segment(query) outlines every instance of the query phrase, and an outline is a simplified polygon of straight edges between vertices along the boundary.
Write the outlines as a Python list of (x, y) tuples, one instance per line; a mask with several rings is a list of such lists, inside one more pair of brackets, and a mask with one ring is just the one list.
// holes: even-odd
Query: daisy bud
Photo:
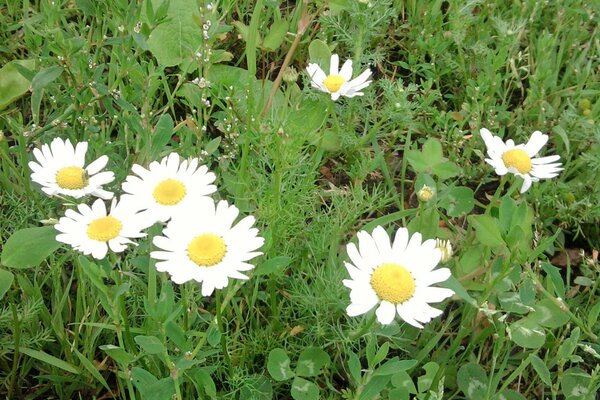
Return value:
[(287, 67), (283, 73), (283, 80), (287, 83), (293, 83), (297, 81), (298, 77), (298, 73), (294, 67), (290, 66), (291, 67)]
[(448, 262), (451, 258), (453, 254), (452, 246), (449, 240), (444, 240), (436, 239), (436, 248), (440, 251), (442, 255), (441, 260), (442, 264)]
[(434, 197), (435, 193), (435, 191), (430, 187), (426, 185), (425, 185), (418, 191), (417, 195), (418, 199), (423, 202), (428, 202)]

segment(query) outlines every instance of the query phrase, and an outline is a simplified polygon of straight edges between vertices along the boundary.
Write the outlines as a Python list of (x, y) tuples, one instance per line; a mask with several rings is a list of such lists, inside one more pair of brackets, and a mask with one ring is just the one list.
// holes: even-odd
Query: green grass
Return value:
[[(227, 0), (209, 3), (172, 0), (169, 7), (161, 1), (10, 1), (0, 6), (0, 66), (14, 60), (35, 60), (12, 74), (27, 83), (22, 91), (12, 82), (0, 95), (0, 105), (14, 91), (19, 93), (0, 112), (0, 242), (4, 244), (16, 230), (49, 224), (74, 202), (45, 196), (30, 180), (31, 149), (57, 137), (89, 141), (88, 161), (106, 153), (117, 178), (110, 188), (117, 191), (133, 163), (145, 165), (175, 150), (183, 156), (200, 157), (217, 176), (218, 197), (255, 216), (265, 245), (248, 282), (234, 281), (211, 297), (202, 297), (197, 284), (174, 285), (165, 273), (154, 272), (150, 241), (98, 262), (63, 246), (37, 265), (16, 268), (2, 259), (0, 282), (9, 282), (0, 304), (0, 393), (8, 398), (263, 399), (312, 398), (297, 392), (308, 380), (320, 399), (471, 399), (594, 399), (600, 387), (599, 263), (591, 251), (600, 249), (600, 100), (600, 8), (592, 1), (369, 1), (369, 5), (353, 0), (298, 2)], [(391, 233), (402, 225), (427, 237), (450, 239), (456, 251), (449, 263), (457, 296), (441, 305), (446, 311), (420, 331), (400, 322), (385, 327), (373, 322), (371, 314), (351, 319), (345, 313), (350, 291), (341, 284), (347, 278), (345, 245), (362, 229), (371, 230), (380, 223)], [(478, 133), (481, 127), (521, 143), (536, 129), (551, 135), (544, 155), (559, 154), (565, 168), (558, 178), (536, 183), (528, 193), (519, 196), (514, 177), (502, 181), (484, 161), (485, 147)], [(353, 59), (356, 75), (369, 65), (375, 78), (362, 97), (336, 101), (311, 88), (305, 71), (316, 39), (325, 42), (342, 60)], [(286, 361), (275, 349), (284, 349), (295, 372), (300, 357), (323, 363), (320, 371), (295, 381), (268, 368), (269, 359)], [(572, 248), (585, 250), (584, 259), (553, 266), (552, 258)], [(301, 75), (295, 83), (276, 79), (285, 58)], [(452, 172), (427, 165), (438, 142)], [(419, 202), (416, 193), (425, 183), (436, 188), (437, 196), (429, 203)], [(205, 77), (211, 84), (202, 88), (191, 81)], [(210, 20), (207, 40), (201, 29)], [(156, 225), (149, 235), (161, 233)]]

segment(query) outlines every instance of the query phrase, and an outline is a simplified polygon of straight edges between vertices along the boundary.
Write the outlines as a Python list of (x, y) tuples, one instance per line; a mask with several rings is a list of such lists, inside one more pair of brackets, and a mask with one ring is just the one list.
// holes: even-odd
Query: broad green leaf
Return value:
[(286, 353), (284, 349), (278, 348), (274, 348), (269, 354), (268, 359), (267, 368), (272, 378), (278, 381), (284, 381), (292, 378), (294, 374), (290, 367), (290, 360)]
[(552, 384), (551, 375), (546, 363), (537, 356), (531, 353), (528, 358), (531, 364), (544, 384), (546, 384), (549, 388)]
[[(210, 371), (202, 368), (197, 368), (186, 373), (192, 374), (194, 379), (194, 383), (198, 389), (205, 393), (209, 398), (213, 399), (217, 399), (217, 393), (216, 386), (210, 374)], [(256, 397), (257, 400), (263, 400), (260, 397)], [(251, 378), (245, 381), (248, 382)], [(242, 387), (242, 394), (244, 391)], [(271, 396), (267, 399), (270, 400)], [(252, 398), (251, 396), (246, 398)]]
[(164, 151), (165, 147), (169, 142), (171, 138), (173, 133), (174, 125), (173, 120), (169, 114), (163, 114), (160, 118), (156, 125), (153, 133), (151, 137), (151, 159), (157, 159), (162, 151)]
[(157, 337), (153, 336), (137, 335), (134, 340), (146, 353), (151, 354), (160, 354), (166, 351), (166, 350), (163, 344)]
[(500, 246), (504, 244), (499, 227), (498, 226), (495, 219), (487, 215), (469, 215), (468, 218), (469, 223), (475, 228), (477, 239), (483, 244), (487, 246), (494, 247)]
[(328, 354), (320, 348), (316, 347), (310, 347), (303, 350), (300, 355), (296, 367), (295, 372), (297, 376), (302, 376), (307, 377), (316, 376), (321, 373), (321, 369), (330, 363), (330, 359)]
[(439, 365), (435, 362), (427, 362), (423, 367), (425, 374), (418, 377), (417, 380), (417, 386), (420, 393), (426, 392), (430, 389), (434, 379), (439, 369)]
[(4, 270), (0, 269), (0, 300), (2, 299), (5, 294), (11, 286), (13, 281), (14, 281), (14, 276), (11, 272)]
[(42, 227), (26, 228), (15, 232), (4, 244), (1, 256), (1, 264), (5, 265), (11, 268), (21, 269), (31, 267), (36, 267), (53, 252), (62, 245), (54, 239), (58, 233), (53, 226), (44, 226)]
[(244, 384), (240, 391), (240, 399), (267, 400), (271, 400), (273, 396), (273, 389), (270, 380), (264, 376), (260, 375), (256, 375), (245, 379)]
[(446, 209), (448, 216), (453, 217), (458, 217), (471, 212), (474, 206), (474, 193), (472, 189), (465, 187), (454, 187), (447, 191), (443, 192), (440, 196), (440, 200), (439, 205), (445, 209)]
[(401, 371), (408, 370), (412, 368), (417, 364), (417, 360), (399, 360), (397, 356), (389, 360), (388, 360), (374, 371), (373, 374), (374, 376), (381, 375), (394, 375)]
[(315, 99), (303, 98), (298, 104), (294, 106), (293, 111), (288, 114), (285, 123), (284, 129), (290, 136), (297, 137), (302, 137), (313, 138), (312, 142), (318, 143), (321, 138), (316, 135), (327, 119), (326, 107), (325, 98), (319, 97)]
[(79, 374), (80, 372), (76, 367), (71, 364), (64, 361), (46, 353), (45, 352), (27, 348), (20, 347), (19, 352), (40, 361), (61, 369), (74, 374)]
[(561, 388), (566, 400), (591, 400), (595, 398), (595, 393), (590, 392), (589, 385), (591, 379), (590, 375), (580, 368), (571, 368), (563, 372), (561, 380)]
[(389, 342), (385, 342), (377, 351), (375, 355), (369, 359), (369, 365), (372, 366), (378, 365), (379, 363), (385, 359), (389, 351), (389, 346), (390, 348)]
[(514, 292), (504, 292), (498, 294), (498, 298), (500, 302), (502, 310), (512, 313), (521, 314), (525, 314), (529, 312), (530, 308), (521, 303), (521, 299), (518, 293)]
[(451, 289), (455, 292), (455, 295), (459, 297), (463, 300), (475, 307), (479, 307), (477, 301), (471, 296), (469, 294), (462, 284), (453, 276), (450, 277), (440, 285), (446, 288)]
[(391, 379), (391, 382), (394, 387), (402, 389), (411, 394), (416, 394), (417, 390), (415, 385), (412, 379), (409, 374), (405, 371), (401, 370), (393, 375)]
[(174, 382), (171, 377), (165, 378), (159, 380), (146, 370), (138, 367), (134, 367), (131, 374), (133, 383), (140, 393), (143, 400), (160, 400), (171, 399), (175, 392)]
[(302, 378), (298, 376), (294, 378), (291, 389), (291, 394), (294, 400), (317, 400), (319, 397), (319, 390), (317, 386), (313, 383)]
[(202, 29), (194, 20), (194, 15), (199, 15), (199, 10), (197, 2), (185, 0), (170, 0), (166, 21), (158, 25), (151, 33), (147, 42), (151, 52), (162, 66), (171, 66), (178, 65), (193, 58), (202, 43)]
[(535, 322), (528, 318), (524, 318), (518, 321), (517, 321), (510, 326), (511, 336), (512, 341), (524, 348), (536, 349), (541, 347), (545, 342), (545, 334), (544, 329)]
[(509, 196), (504, 196), (501, 201), (499, 212), (499, 222), (503, 232), (508, 232), (512, 226), (512, 222), (513, 216), (517, 208), (514, 200)]
[(102, 345), (98, 347), (105, 352), (113, 359), (119, 364), (128, 365), (134, 360), (134, 356), (133, 356), (120, 347), (113, 345)]
[(34, 77), (31, 83), (32, 91), (38, 91), (46, 87), (60, 76), (63, 71), (63, 67), (53, 66), (51, 67), (45, 68), (38, 72)]
[(286, 19), (282, 19), (278, 21), (275, 21), (270, 28), (269, 33), (265, 37), (262, 44), (262, 47), (267, 50), (274, 51), (278, 49), (281, 45), (284, 39), (289, 27), (289, 23)]
[(15, 65), (17, 64), (31, 70), (35, 65), (35, 60), (14, 60), (5, 64), (0, 70), (0, 111), (23, 95), (29, 90), (30, 85), (30, 81), (19, 72)]
[(327, 74), (329, 71), (331, 55), (331, 51), (328, 46), (325, 42), (319, 39), (314, 39), (309, 45), (309, 58), (312, 63), (316, 63)]
[(460, 389), (468, 400), (477, 400), (486, 399), (489, 382), (488, 377), (485, 371), (480, 365), (473, 363), (469, 363), (462, 366), (458, 372), (457, 379), (457, 383)]
[(253, 275), (255, 276), (268, 275), (278, 272), (280, 272), (290, 264), (292, 260), (290, 257), (284, 256), (277, 256), (277, 257), (270, 259), (266, 261), (256, 268)]
[(549, 299), (543, 299), (534, 305), (534, 312), (530, 314), (528, 318), (540, 325), (549, 328), (557, 328), (562, 326), (568, 322), (570, 318), (568, 314), (560, 308)]
[(438, 139), (434, 138), (429, 138), (424, 144), (422, 148), (422, 152), (429, 165), (435, 165), (440, 163), (444, 160), (443, 153), (442, 144)]
[(541, 262), (541, 266), (544, 271), (548, 275), (547, 280), (549, 280), (548, 284), (544, 285), (550, 292), (554, 292), (555, 295), (559, 297), (564, 298), (566, 293), (565, 284), (562, 278), (560, 269), (554, 266), (548, 262)]
[(364, 387), (364, 389), (359, 398), (359, 400), (374, 400), (379, 399), (382, 391), (388, 384), (391, 379), (391, 375), (384, 375), (380, 376), (376, 376), (372, 377), (369, 381)]
[(358, 356), (352, 351), (348, 351), (348, 367), (350, 374), (354, 381), (357, 386), (361, 381), (361, 372), (362, 368), (360, 360)]

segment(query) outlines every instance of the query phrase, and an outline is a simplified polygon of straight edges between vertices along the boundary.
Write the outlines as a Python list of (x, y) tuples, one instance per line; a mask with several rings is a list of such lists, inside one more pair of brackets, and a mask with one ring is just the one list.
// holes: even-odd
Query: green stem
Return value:
[(367, 332), (370, 330), (376, 318), (376, 313), (374, 312), (368, 317), (367, 321), (360, 330), (353, 332), (350, 333), (349, 337), (351, 341), (353, 341), (361, 337)]
[(221, 344), (223, 355), (227, 364), (230, 378), (233, 376), (233, 370), (231, 360), (228, 353), (226, 339), (227, 339), (225, 330), (223, 325), (221, 303), (221, 293), (219, 290), (216, 294), (216, 317), (218, 329), (221, 334)]

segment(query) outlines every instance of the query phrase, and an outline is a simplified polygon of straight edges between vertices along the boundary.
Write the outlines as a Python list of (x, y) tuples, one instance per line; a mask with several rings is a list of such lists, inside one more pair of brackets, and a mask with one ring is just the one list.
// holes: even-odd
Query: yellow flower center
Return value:
[(88, 183), (88, 179), (86, 171), (83, 168), (75, 166), (71, 166), (69, 167), (65, 167), (59, 170), (56, 174), (55, 178), (58, 186), (63, 189), (82, 189), (86, 187)]
[(378, 266), (373, 272), (370, 279), (370, 284), (380, 300), (385, 300), (394, 304), (400, 304), (411, 298), (415, 291), (416, 285), (415, 281), (410, 272), (398, 264), (389, 263)]
[(157, 202), (162, 205), (166, 205), (170, 206), (179, 203), (185, 196), (187, 192), (186, 188), (183, 183), (178, 180), (174, 179), (166, 179), (158, 184), (155, 188), (153, 194), (154, 197)]
[(189, 258), (199, 266), (204, 267), (210, 267), (219, 263), (224, 257), (226, 253), (226, 245), (224, 240), (218, 235), (207, 233), (209, 234), (201, 234), (190, 241), (187, 250)]
[(118, 236), (122, 228), (122, 223), (117, 219), (109, 215), (109, 216), (98, 218), (94, 220), (89, 224), (86, 232), (89, 238), (93, 240), (105, 242), (112, 240)]
[(341, 87), (345, 82), (345, 80), (342, 76), (338, 75), (331, 75), (327, 76), (323, 83), (331, 93), (336, 93)]
[(507, 151), (502, 154), (502, 159), (504, 163), (507, 168), (514, 167), (520, 174), (525, 174), (530, 172), (532, 168), (532, 162), (530, 157), (524, 150), (520, 149), (512, 149)]

